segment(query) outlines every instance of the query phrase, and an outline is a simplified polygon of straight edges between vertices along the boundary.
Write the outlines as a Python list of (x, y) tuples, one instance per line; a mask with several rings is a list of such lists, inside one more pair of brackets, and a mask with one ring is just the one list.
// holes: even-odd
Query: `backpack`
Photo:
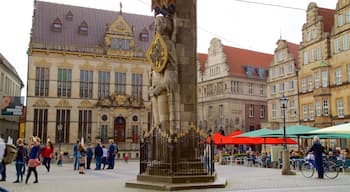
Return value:
[(9, 164), (13, 162), (16, 157), (17, 153), (17, 149), (15, 145), (11, 144), (6, 144), (5, 153), (3, 160), (3, 161), (5, 164)]

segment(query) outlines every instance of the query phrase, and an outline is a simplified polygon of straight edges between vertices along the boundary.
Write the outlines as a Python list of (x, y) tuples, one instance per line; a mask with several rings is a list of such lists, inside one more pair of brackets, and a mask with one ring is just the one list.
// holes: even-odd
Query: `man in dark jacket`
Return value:
[(323, 179), (324, 177), (323, 162), (323, 158), (322, 156), (324, 152), (324, 147), (320, 144), (320, 140), (319, 137), (315, 136), (313, 140), (313, 144), (311, 148), (309, 149), (308, 153), (311, 152), (313, 152), (314, 157), (315, 161), (314, 165), (318, 173), (318, 177), (319, 179)]
[(86, 149), (86, 159), (87, 157), (86, 169), (90, 169), (91, 161), (92, 161), (93, 151), (91, 145), (91, 143), (88, 143), (88, 145)]
[(102, 148), (100, 143), (97, 143), (96, 147), (95, 148), (94, 155), (95, 153), (96, 166), (95, 170), (100, 170), (101, 168), (101, 161), (103, 154)]

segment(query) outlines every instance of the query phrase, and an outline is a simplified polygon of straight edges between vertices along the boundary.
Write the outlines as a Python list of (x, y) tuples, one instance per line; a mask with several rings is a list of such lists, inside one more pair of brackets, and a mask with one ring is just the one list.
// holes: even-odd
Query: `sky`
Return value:
[[(215, 37), (219, 38), (224, 45), (267, 53), (273, 54), (277, 40), (281, 37), (287, 41), (299, 44), (301, 40), (301, 32), (302, 26), (306, 21), (306, 11), (307, 7), (310, 2), (316, 2), (319, 7), (335, 9), (337, 0), (247, 0), (197, 0), (197, 53), (207, 53), (211, 40)], [(10, 1), (1, 1), (0, 7), (0, 22), (1, 26), (0, 35), (0, 52), (16, 69), (25, 86), (22, 90), (22, 96), (26, 96), (27, 72), (28, 58), (27, 53), (30, 37), (32, 22), (33, 8), (34, 0), (12, 0)], [(133, 13), (147, 15), (154, 15), (150, 8), (151, 0), (49, 0), (43, 1), (86, 7), (108, 10), (119, 11), (121, 2), (123, 12)], [(277, 6), (269, 6), (266, 4), (279, 5)], [(293, 7), (291, 8), (282, 8), (284, 7)], [(251, 3), (254, 1), (258, 3)]]

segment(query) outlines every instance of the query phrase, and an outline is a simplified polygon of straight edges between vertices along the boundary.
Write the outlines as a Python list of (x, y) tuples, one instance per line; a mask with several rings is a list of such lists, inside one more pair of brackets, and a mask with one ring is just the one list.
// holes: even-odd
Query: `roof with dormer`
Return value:
[[(107, 26), (117, 19), (118, 15), (122, 12), (96, 9), (63, 4), (59, 4), (41, 1), (35, 1), (35, 9), (33, 17), (33, 22), (31, 38), (31, 47), (36, 48), (52, 48), (63, 49), (70, 46), (82, 47), (88, 50), (87, 48), (102, 48), (104, 44), (104, 38)], [(153, 37), (154, 16), (150, 16), (126, 13), (123, 12), (122, 15), (127, 22), (133, 29), (136, 47), (140, 48), (146, 52)], [(62, 27), (61, 32), (56, 32), (51, 29), (53, 22), (58, 18), (62, 23)], [(149, 41), (141, 41), (139, 38), (139, 34), (146, 28), (149, 32)], [(83, 35), (79, 34), (79, 27), (84, 21), (88, 27), (88, 35)]]
[[(256, 70), (257, 69), (262, 68), (266, 70), (267, 70), (270, 64), (273, 60), (273, 55), (265, 53), (250, 50), (232, 47), (226, 46), (222, 46), (224, 47), (224, 51), (227, 57), (227, 63), (229, 67), (229, 74), (231, 75), (242, 76), (247, 76), (247, 70), (246, 72), (247, 67), (251, 67)], [(203, 72), (205, 71), (205, 65), (208, 58), (208, 54), (200, 53), (198, 53), (197, 56), (198, 61), (200, 65), (200, 71)], [(254, 72), (253, 77), (257, 77), (258, 75), (259, 74), (255, 73)]]
[[(246, 69), (247, 67), (251, 67), (255, 69), (263, 68), (263, 69), (267, 70), (270, 64), (273, 60), (273, 55), (271, 54), (264, 53), (251, 50), (244, 49), (226, 46), (224, 46), (224, 51), (227, 57), (227, 63), (229, 67), (229, 71), (230, 75), (243, 76), (247, 76), (246, 72), (247, 73)], [(253, 73), (253, 77), (257, 77), (257, 73)]]

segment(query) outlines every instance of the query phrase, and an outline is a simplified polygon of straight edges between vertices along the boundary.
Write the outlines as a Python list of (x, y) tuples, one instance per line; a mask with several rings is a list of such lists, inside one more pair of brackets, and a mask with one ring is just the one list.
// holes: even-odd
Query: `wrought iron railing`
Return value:
[(176, 135), (171, 136), (156, 128), (155, 128), (150, 136), (143, 139), (140, 144), (140, 175), (169, 176), (204, 175), (211, 175), (215, 172), (214, 161), (214, 145), (211, 139), (210, 139), (198, 129), (194, 128), (190, 128), (187, 130)]

